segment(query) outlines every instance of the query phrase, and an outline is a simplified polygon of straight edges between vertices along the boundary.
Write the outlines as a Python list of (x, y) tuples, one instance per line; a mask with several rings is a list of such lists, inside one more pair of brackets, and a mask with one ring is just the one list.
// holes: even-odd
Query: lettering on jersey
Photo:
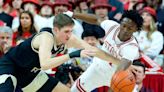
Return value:
[(105, 47), (109, 52), (111, 48), (111, 44), (109, 42), (105, 41), (104, 43)]
[(105, 47), (108, 51), (108, 53), (117, 58), (117, 54), (113, 46), (107, 41), (104, 42)]
[(35, 73), (41, 70), (40, 68), (35, 67), (30, 71), (34, 73)]

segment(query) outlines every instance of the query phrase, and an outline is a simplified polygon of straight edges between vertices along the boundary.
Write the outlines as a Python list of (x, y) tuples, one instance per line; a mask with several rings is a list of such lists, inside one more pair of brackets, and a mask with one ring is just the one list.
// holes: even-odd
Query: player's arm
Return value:
[(43, 70), (45, 70), (53, 68), (58, 66), (69, 60), (71, 58), (78, 57), (83, 56), (81, 57), (86, 57), (92, 54), (93, 53), (89, 54), (91, 53), (86, 51), (87, 50), (81, 50), (83, 51), (78, 50), (68, 54), (57, 57), (52, 57), (51, 51), (53, 47), (54, 42), (53, 38), (54, 39), (52, 35), (50, 33), (46, 32), (44, 34), (43, 32), (40, 36), (39, 41), (39, 53), (40, 65)]
[(131, 64), (132, 64), (133, 60), (137, 59), (137, 57), (138, 59), (140, 55), (139, 52), (139, 48), (135, 45), (129, 45), (125, 46), (123, 49), (122, 47), (120, 54), (121, 52), (122, 57), (121, 62), (117, 69), (118, 70), (124, 70), (128, 69)]
[(76, 18), (88, 23), (92, 24), (99, 25), (100, 23), (98, 20), (97, 16), (93, 14), (88, 14), (76, 13), (69, 11), (63, 13), (71, 17), (76, 19)]
[(88, 14), (78, 13), (74, 13), (72, 17), (75, 18), (82, 20), (85, 22), (92, 24), (99, 25), (100, 25), (100, 21), (99, 23), (97, 16), (93, 14)]
[(81, 39), (80, 39), (74, 35), (72, 33), (72, 35), (68, 42), (67, 41), (67, 45), (68, 47), (81, 48), (90, 50), (94, 50), (96, 54), (93, 55), (104, 60), (110, 62), (114, 64), (119, 64), (120, 62), (121, 61), (116, 58), (112, 56), (100, 49), (96, 47), (90, 45)]
[(123, 58), (122, 58), (119, 65), (118, 66), (116, 71), (125, 70), (129, 68), (129, 67), (132, 63), (133, 62), (127, 59)]
[(66, 61), (69, 60), (69, 56), (68, 55), (64, 55), (60, 57), (51, 58), (51, 51), (53, 47), (54, 42), (53, 37), (50, 33), (46, 32), (43, 33), (38, 36), (40, 36), (39, 49), (39, 53), (40, 65), (42, 69), (48, 69), (53, 68), (59, 65), (60, 65)]

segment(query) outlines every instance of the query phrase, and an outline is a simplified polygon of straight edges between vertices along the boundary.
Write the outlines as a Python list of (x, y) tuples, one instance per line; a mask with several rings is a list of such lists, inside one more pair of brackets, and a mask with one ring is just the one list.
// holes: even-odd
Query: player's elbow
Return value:
[(48, 70), (50, 68), (44, 63), (40, 63), (40, 66), (42, 70)]

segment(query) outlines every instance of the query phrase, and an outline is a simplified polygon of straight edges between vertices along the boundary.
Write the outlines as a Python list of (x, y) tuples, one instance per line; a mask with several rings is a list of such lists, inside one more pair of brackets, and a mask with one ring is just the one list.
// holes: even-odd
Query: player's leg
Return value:
[(91, 64), (89, 68), (84, 72), (74, 84), (71, 88), (71, 92), (77, 92), (81, 90), (81, 91), (83, 90), (89, 92), (95, 89), (96, 88), (104, 86), (108, 86), (109, 88), (112, 76), (115, 72), (117, 66), (113, 65), (111, 66), (108, 62), (104, 61), (101, 60), (101, 62), (98, 58), (94, 59), (97, 60), (92, 64)]
[(65, 85), (60, 82), (59, 81), (57, 78), (49, 76), (49, 78), (47, 82), (37, 91), (40, 92), (70, 92), (70, 88), (69, 88)]
[(96, 88), (102, 86), (104, 85), (101, 85), (103, 81), (103, 78), (101, 74), (100, 76), (101, 70), (100, 71), (99, 66), (97, 66), (97, 63), (92, 63), (88, 69), (76, 80), (74, 84), (71, 88), (71, 92), (82, 92), (80, 91), (86, 92), (90, 92)]

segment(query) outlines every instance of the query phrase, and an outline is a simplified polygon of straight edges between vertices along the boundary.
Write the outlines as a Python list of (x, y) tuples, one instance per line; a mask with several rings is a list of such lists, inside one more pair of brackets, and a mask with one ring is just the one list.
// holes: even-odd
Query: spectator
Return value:
[(79, 11), (74, 11), (76, 12), (85, 13), (89, 13), (90, 10), (89, 5), (90, 2), (87, 0), (77, 0), (75, 4), (76, 4), (76, 10), (79, 9)]
[(143, 85), (143, 81), (146, 76), (145, 73), (145, 69), (146, 69), (145, 65), (141, 63), (139, 59), (138, 60), (134, 60), (133, 63), (130, 68), (134, 68), (136, 71), (135, 70), (136, 74), (135, 72), (136, 76), (135, 74), (136, 78), (136, 85), (133, 91), (134, 92), (153, 92), (151, 89), (147, 88)]
[(47, 18), (51, 17), (54, 13), (53, 12), (53, 4), (49, 1), (43, 1), (41, 5), (40, 14), (42, 16)]
[(35, 16), (34, 17), (36, 26), (38, 29), (39, 30), (45, 27), (48, 27), (53, 28), (53, 22), (54, 18), (53, 14), (54, 16), (53, 8), (53, 4), (49, 1), (43, 1), (41, 5), (40, 12), (40, 14), (35, 14)]
[(22, 13), (23, 9), (21, 7), (23, 0), (11, 0), (10, 4), (13, 8), (10, 13), (10, 15), (14, 17), (12, 24), (12, 28), (11, 26), (12, 30), (14, 30), (14, 32), (19, 25), (19, 16), (21, 11)]
[(147, 4), (145, 0), (141, 0), (139, 1), (133, 6), (133, 10), (135, 10), (139, 11), (143, 9), (143, 8), (147, 6)]
[[(35, 16), (39, 12), (40, 6), (38, 0), (23, 0), (23, 3), (21, 4), (21, 8), (26, 11), (30, 11), (33, 15), (35, 17)], [(14, 18), (14, 20), (13, 20), (12, 28), (13, 30), (16, 31), (16, 29), (18, 28), (19, 25), (20, 25), (20, 22), (19, 22), (20, 21), (18, 17)], [(35, 25), (36, 29), (39, 30), (39, 29), (37, 25)], [(37, 22), (34, 19), (35, 23)], [(34, 18), (35, 19), (35, 18)]]
[(23, 2), (21, 6), (21, 8), (25, 10), (26, 11), (30, 11), (33, 15), (34, 13), (34, 15), (38, 13), (40, 9), (40, 5), (38, 0), (23, 0)]
[(4, 5), (7, 3), (3, 0), (0, 0), (0, 21), (4, 23), (4, 25), (11, 27), (12, 23), (13, 17), (8, 14), (4, 12)]
[(95, 14), (98, 18), (99, 21), (101, 22), (105, 20), (109, 19), (108, 14), (109, 11), (111, 11), (112, 7), (110, 4), (108, 4), (107, 0), (95, 0), (94, 4), (91, 8)]
[(5, 13), (9, 14), (11, 9), (13, 8), (10, 6), (10, 4), (11, 0), (3, 0), (4, 2), (3, 8)]
[(22, 0), (11, 0), (9, 3), (12, 8), (13, 9), (11, 9), (9, 14), (13, 17), (15, 17), (19, 16), (19, 15), (22, 10), (21, 8)]
[(9, 50), (10, 47), (11, 49), (12, 43), (12, 36), (13, 32), (12, 32), (11, 28), (10, 28), (6, 26), (2, 26), (4, 27), (0, 27), (0, 59), (1, 57), (1, 56)]
[[(86, 42), (92, 46), (94, 46), (100, 48), (101, 48), (100, 42), (99, 39), (104, 37), (105, 35), (105, 31), (99, 26), (90, 24), (83, 22), (84, 32), (82, 34), (82, 39)], [(92, 57), (88, 58), (77, 58), (73, 59), (76, 61), (74, 63), (77, 65), (84, 71), (89, 67), (92, 62), (93, 57), (92, 59)]]
[(108, 15), (110, 19), (120, 22), (118, 21), (121, 19), (124, 8), (123, 9), (123, 4), (118, 0), (108, 0), (108, 3), (112, 5), (113, 7), (111, 13), (110, 11)]
[(34, 26), (34, 22), (33, 15), (28, 11), (23, 11), (20, 15), (19, 19), (20, 21), (20, 25), (17, 30), (17, 31), (14, 32), (13, 37), (13, 44), (14, 46), (19, 44), (21, 42), (28, 38), (33, 34), (37, 32)]
[(157, 27), (155, 23), (156, 19), (156, 12), (153, 8), (147, 7), (146, 7), (140, 12), (144, 20), (143, 26), (143, 30), (140, 30), (142, 31), (135, 33), (137, 34), (134, 34), (139, 44), (139, 46), (141, 51), (152, 59), (153, 59), (158, 56), (163, 47), (163, 37), (162, 33), (157, 30)]
[(140, 1), (138, 0), (129, 0), (124, 6), (124, 10), (132, 10), (134, 5)]
[(55, 15), (65, 12), (69, 10), (72, 10), (72, 6), (71, 5), (68, 1), (69, 0), (55, 0), (54, 7), (54, 11)]
[(161, 3), (161, 0), (145, 0), (148, 6), (155, 9), (155, 11), (158, 7), (158, 2), (160, 1)]

